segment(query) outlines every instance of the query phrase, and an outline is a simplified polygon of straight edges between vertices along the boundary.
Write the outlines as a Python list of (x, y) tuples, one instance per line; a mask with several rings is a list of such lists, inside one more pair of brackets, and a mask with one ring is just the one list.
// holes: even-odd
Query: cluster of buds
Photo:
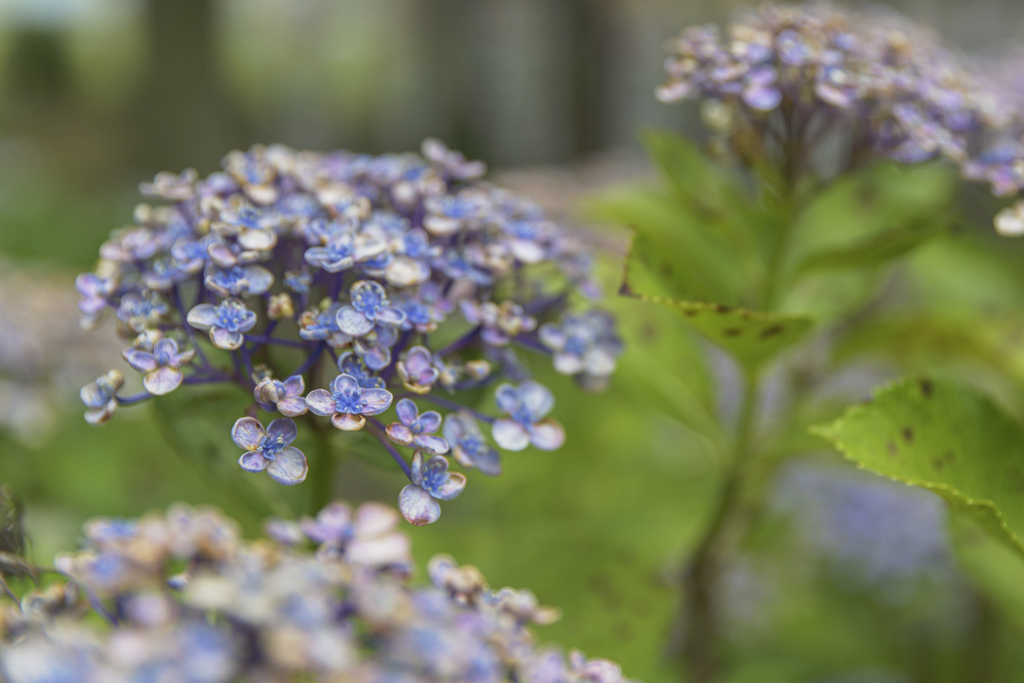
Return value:
[[(143, 375), (144, 393), (121, 396), (122, 375), (116, 370), (81, 390), (91, 424), (106, 422), (118, 407), (172, 392), (182, 386), (231, 381), (252, 393), (256, 404), (232, 431), (244, 471), (264, 471), (281, 484), (301, 483), (309, 472), (305, 455), (291, 444), (298, 432), (294, 421), (327, 418), (337, 430), (372, 432), (411, 480), (400, 496), (403, 514), (414, 524), (432, 523), (441, 512), (437, 501), (457, 496), (466, 483), (462, 473), (448, 473), (449, 453), (464, 467), (497, 475), (501, 462), (477, 421), (491, 424), (494, 443), (507, 450), (560, 448), (565, 438), (563, 427), (547, 416), (553, 406), (552, 392), (531, 379), (517, 348), (551, 355), (556, 371), (576, 377), (585, 389), (603, 388), (622, 349), (609, 316), (587, 307), (599, 293), (591, 272), (591, 253), (582, 241), (545, 217), (536, 204), (481, 180), (486, 167), (428, 139), (421, 155), (298, 152), (282, 146), (257, 147), (225, 156), (224, 170), (201, 180), (196, 172), (162, 173), (140, 187), (143, 194), (166, 203), (138, 205), (134, 225), (114, 232), (101, 249), (98, 267), (77, 279), (83, 326), (94, 327), (107, 310), (114, 312), (128, 365)], [(494, 418), (437, 394), (478, 390), (493, 384), (501, 418)], [(281, 416), (263, 427), (255, 408)], [(421, 411), (415, 400), (449, 412)], [(393, 408), (397, 419), (389, 424), (380, 417)]]
[(231, 681), (309, 681), (372, 683), (399, 680), (494, 683), (511, 680), (541, 683), (627, 683), (616, 663), (537, 646), (528, 626), (556, 621), (559, 612), (539, 605), (532, 592), (507, 588), (492, 591), (476, 567), (458, 565), (448, 556), (435, 556), (428, 565), (429, 585), (412, 584), (409, 537), (396, 529), (400, 518), (393, 508), (369, 502), (356, 509), (338, 501), (299, 522), (271, 519), (265, 526), (269, 538), (253, 542), (242, 540), (236, 524), (216, 511), (180, 505), (134, 520), (94, 519), (85, 526), (86, 548), (74, 554), (57, 556), (55, 567), (67, 578), (0, 605), (0, 678), (11, 683), (169, 681), (224, 683)]
[[(724, 37), (716, 25), (690, 26), (670, 45), (665, 67), (670, 79), (655, 93), (664, 102), (703, 97), (702, 117), (719, 136), (719, 144), (754, 165), (761, 164), (772, 148), (781, 147), (789, 158), (788, 171), (797, 172), (815, 156), (815, 148), (828, 138), (847, 140), (851, 166), (875, 155), (913, 164), (941, 157), (957, 165), (966, 179), (988, 182), (997, 196), (1012, 196), (1024, 189), (1024, 121), (1019, 74), (1020, 54), (992, 64), (970, 59), (947, 48), (932, 33), (889, 10), (846, 10), (821, 2), (786, 7), (768, 3), (728, 27)], [(1024, 235), (1024, 202), (1000, 213), (995, 222), (998, 233), (1006, 235)]]

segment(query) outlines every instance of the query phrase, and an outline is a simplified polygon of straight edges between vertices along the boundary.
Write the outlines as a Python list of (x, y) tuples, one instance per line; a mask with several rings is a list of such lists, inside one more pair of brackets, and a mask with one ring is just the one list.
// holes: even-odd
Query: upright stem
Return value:
[(314, 514), (330, 503), (333, 496), (333, 484), (336, 461), (331, 449), (330, 437), (333, 427), (318, 420), (312, 419), (308, 421), (312, 424), (313, 444), (309, 466), (311, 485), (309, 501), (309, 513)]
[(719, 501), (708, 527), (682, 577), (682, 596), (684, 603), (682, 615), (684, 636), (681, 660), (689, 671), (691, 683), (709, 683), (717, 678), (720, 666), (718, 649), (719, 641), (718, 609), (715, 603), (715, 582), (720, 573), (723, 544), (738, 508), (737, 504), (742, 492), (746, 470), (753, 451), (750, 445), (755, 421), (759, 384), (756, 373), (746, 373), (743, 402), (741, 408), (732, 458), (725, 476)]
[[(740, 526), (740, 503), (755, 450), (752, 441), (757, 415), (757, 401), (760, 389), (759, 372), (744, 368), (744, 394), (731, 458), (715, 512), (681, 579), (683, 645), (681, 653), (682, 662), (688, 670), (690, 683), (711, 683), (718, 678), (720, 671), (720, 609), (715, 600), (715, 582), (721, 574), (731, 529)], [(801, 170), (802, 144), (805, 123), (798, 110), (786, 112), (787, 145), (781, 192), (780, 224), (768, 258), (762, 305), (763, 310), (774, 310), (783, 278), (783, 271), (798, 207), (797, 186)]]

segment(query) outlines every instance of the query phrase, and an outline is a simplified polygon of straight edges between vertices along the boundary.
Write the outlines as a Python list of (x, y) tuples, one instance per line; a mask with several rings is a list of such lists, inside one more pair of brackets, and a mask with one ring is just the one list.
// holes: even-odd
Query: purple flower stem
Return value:
[(405, 330), (402, 333), (396, 345), (392, 350), (392, 358), (391, 363), (379, 374), (386, 382), (390, 381), (396, 370), (396, 365), (398, 361), (400, 353), (404, 350), (412, 335), (413, 330)]
[(312, 368), (326, 347), (326, 342), (320, 342), (306, 360), (299, 368), (292, 372), (289, 376), (299, 375), (303, 375)]
[(535, 336), (527, 335), (520, 335), (512, 339), (517, 344), (525, 348), (547, 355), (551, 355), (552, 351), (538, 340)]
[(465, 411), (470, 413), (479, 420), (488, 424), (492, 424), (497, 419), (468, 407), (431, 394), (419, 395), (410, 392), (401, 396), (396, 397), (396, 399), (403, 398), (422, 399), (449, 410), (456, 411)]
[(482, 326), (477, 326), (467, 334), (440, 350), (433, 354), (438, 357), (443, 357), (461, 350), (475, 342), (482, 330)]
[(124, 397), (117, 396), (116, 398), (118, 405), (133, 405), (154, 397), (147, 390), (139, 393)]
[(245, 341), (257, 344), (272, 344), (305, 349), (307, 345), (303, 342), (293, 340), (274, 338), (270, 337), (268, 328), (268, 335), (245, 335)]
[[(203, 364), (204, 369), (209, 369), (211, 366), (195, 336), (195, 331), (193, 327), (186, 322), (187, 315), (182, 303), (178, 286), (176, 285), (171, 291), (171, 298), (181, 317), (182, 324), (190, 340), (192, 346), (195, 350), (197, 356)], [(199, 297), (197, 295), (197, 303)]]
[(387, 439), (383, 424), (374, 418), (367, 418), (367, 422), (369, 426), (369, 430), (385, 448), (400, 467), (408, 479), (411, 481), (412, 477), (411, 469), (409, 465), (391, 442)]

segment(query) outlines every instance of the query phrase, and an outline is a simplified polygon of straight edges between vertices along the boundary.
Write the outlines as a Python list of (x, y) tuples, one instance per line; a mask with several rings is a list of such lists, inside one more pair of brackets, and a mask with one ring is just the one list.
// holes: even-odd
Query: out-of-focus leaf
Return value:
[(829, 441), (847, 458), (863, 468), (902, 482), (931, 490), (945, 498), (955, 510), (971, 515), (989, 534), (1024, 556), (1024, 433), (1020, 426), (973, 388), (949, 379), (907, 379), (879, 390), (871, 402), (853, 407), (832, 423), (813, 427), (812, 432)]
[(942, 164), (902, 166), (889, 162), (882, 162), (839, 180), (818, 194), (800, 213), (793, 228), (793, 246), (791, 265), (796, 266), (813, 254), (855, 249), (892, 232), (949, 222), (944, 220), (954, 195), (955, 174)]
[(950, 533), (957, 559), (975, 586), (998, 611), (1000, 615), (1014, 625), (1019, 631), (1024, 632), (1024, 559), (1005, 544), (994, 539), (982, 529), (975, 520), (965, 514), (952, 514), (950, 518)]
[(837, 319), (863, 305), (880, 287), (887, 272), (885, 266), (949, 232), (949, 207), (955, 194), (952, 190), (954, 178), (948, 169), (937, 165), (905, 167), (886, 162), (872, 166), (859, 173), (841, 179), (815, 196), (796, 218), (792, 231), (790, 253), (783, 271), (787, 294), (781, 310), (811, 314), (824, 322)]
[(608, 194), (591, 203), (587, 214), (593, 219), (612, 222), (632, 228), (635, 233), (633, 252), (630, 269), (636, 277), (643, 277), (646, 288), (668, 296), (698, 300), (737, 303), (743, 290), (744, 278), (734, 252), (726, 241), (697, 217), (671, 198), (656, 190), (637, 189)]
[(925, 315), (887, 318), (866, 323), (850, 330), (835, 348), (835, 358), (840, 361), (866, 353), (881, 353), (904, 362), (920, 359), (922, 363), (964, 361), (986, 365), (998, 372), (1010, 376), (1019, 382), (1024, 382), (1024, 346), (1020, 343), (1024, 336), (1024, 318), (1011, 314), (989, 315), (978, 313), (971, 315)]
[(946, 223), (932, 219), (926, 219), (915, 225), (897, 228), (865, 237), (848, 246), (834, 249), (825, 249), (807, 256), (797, 267), (797, 276), (814, 271), (853, 268), (872, 268), (902, 256), (928, 241), (939, 236), (950, 233), (950, 226)]

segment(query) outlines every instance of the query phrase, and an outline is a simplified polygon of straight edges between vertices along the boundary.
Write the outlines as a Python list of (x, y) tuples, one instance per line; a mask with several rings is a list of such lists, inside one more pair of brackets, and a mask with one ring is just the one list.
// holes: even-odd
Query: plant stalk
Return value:
[(723, 484), (719, 500), (711, 521), (682, 577), (682, 598), (684, 602), (682, 613), (683, 644), (681, 655), (691, 683), (710, 683), (717, 679), (720, 669), (718, 607), (715, 600), (715, 581), (721, 572), (723, 545), (735, 518), (745, 479), (746, 471), (753, 452), (751, 445), (755, 422), (759, 384), (757, 374), (748, 372), (745, 376), (744, 395), (740, 413), (732, 459)]

